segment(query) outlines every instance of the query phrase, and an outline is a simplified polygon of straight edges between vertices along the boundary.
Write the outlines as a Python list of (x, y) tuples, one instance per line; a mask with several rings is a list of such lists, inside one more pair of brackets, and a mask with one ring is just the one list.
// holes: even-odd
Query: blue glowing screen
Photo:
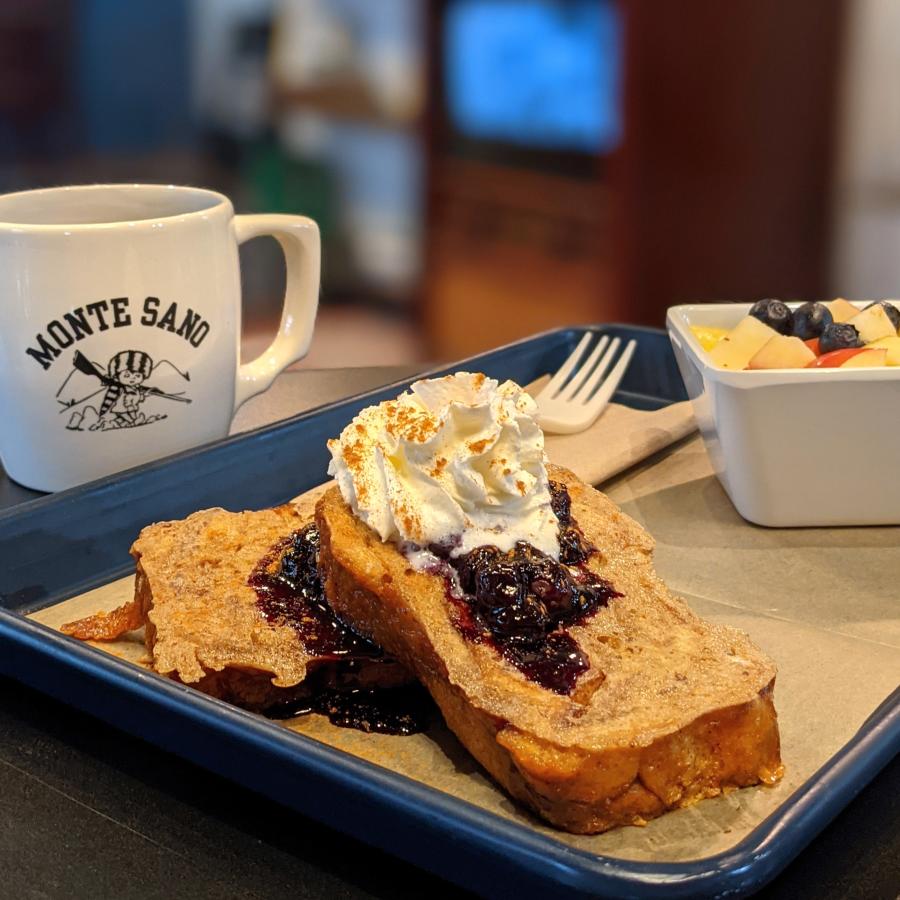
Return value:
[(605, 0), (458, 0), (449, 5), (445, 21), (445, 80), (449, 113), (454, 128), (467, 138), (506, 142), (527, 147), (600, 153), (612, 149), (620, 138), (620, 58), (621, 24), (615, 7)]

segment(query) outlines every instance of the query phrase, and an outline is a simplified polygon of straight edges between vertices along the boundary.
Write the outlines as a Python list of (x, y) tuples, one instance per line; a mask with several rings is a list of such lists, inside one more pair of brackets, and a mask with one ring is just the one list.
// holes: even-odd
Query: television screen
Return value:
[(534, 149), (604, 153), (614, 148), (620, 136), (620, 60), (621, 26), (618, 11), (609, 0), (453, 0), (447, 5), (444, 28), (446, 102), (451, 125), (463, 138), (506, 143)]

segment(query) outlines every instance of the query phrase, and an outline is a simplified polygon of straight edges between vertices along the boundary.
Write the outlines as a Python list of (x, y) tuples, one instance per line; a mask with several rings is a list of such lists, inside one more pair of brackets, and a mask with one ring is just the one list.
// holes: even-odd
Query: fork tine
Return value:
[(541, 392), (538, 396), (551, 399), (564, 384), (571, 373), (574, 369), (584, 350), (590, 342), (592, 336), (589, 331), (583, 337), (573, 352), (572, 352), (563, 365)]
[(620, 338), (614, 338), (596, 368), (582, 384), (577, 392), (572, 391), (572, 396), (568, 398), (575, 402), (587, 403), (597, 386), (602, 380), (613, 361), (621, 343)]
[(609, 343), (609, 337), (605, 335), (600, 338), (597, 345), (588, 358), (573, 375), (570, 381), (562, 390), (557, 399), (568, 401), (574, 399), (586, 381), (590, 376), (601, 355)]
[(637, 344), (636, 340), (630, 340), (622, 355), (588, 405), (594, 415), (598, 414), (609, 402), (622, 379), (634, 354)]

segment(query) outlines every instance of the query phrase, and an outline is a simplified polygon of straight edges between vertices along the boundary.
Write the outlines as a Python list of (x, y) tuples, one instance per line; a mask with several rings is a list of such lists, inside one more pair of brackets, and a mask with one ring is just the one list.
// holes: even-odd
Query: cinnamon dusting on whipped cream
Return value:
[(503, 550), (511, 549), (517, 541), (526, 541), (551, 556), (558, 557), (558, 523), (551, 507), (543, 435), (535, 419), (537, 408), (532, 398), (511, 380), (501, 384), (481, 374), (461, 372), (442, 378), (418, 381), (400, 397), (363, 410), (328, 446), (333, 458), (328, 468), (355, 514), (378, 533), (382, 540), (426, 547), (437, 544), (454, 547), (452, 555), (462, 554), (477, 546), (492, 544)]

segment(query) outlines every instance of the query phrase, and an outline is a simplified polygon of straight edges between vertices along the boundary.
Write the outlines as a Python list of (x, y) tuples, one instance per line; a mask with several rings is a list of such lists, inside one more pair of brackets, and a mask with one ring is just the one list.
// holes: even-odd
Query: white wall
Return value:
[(896, 0), (854, 0), (848, 6), (849, 17), (835, 202), (836, 214), (831, 278), (834, 294), (857, 298), (900, 297), (900, 2)]

